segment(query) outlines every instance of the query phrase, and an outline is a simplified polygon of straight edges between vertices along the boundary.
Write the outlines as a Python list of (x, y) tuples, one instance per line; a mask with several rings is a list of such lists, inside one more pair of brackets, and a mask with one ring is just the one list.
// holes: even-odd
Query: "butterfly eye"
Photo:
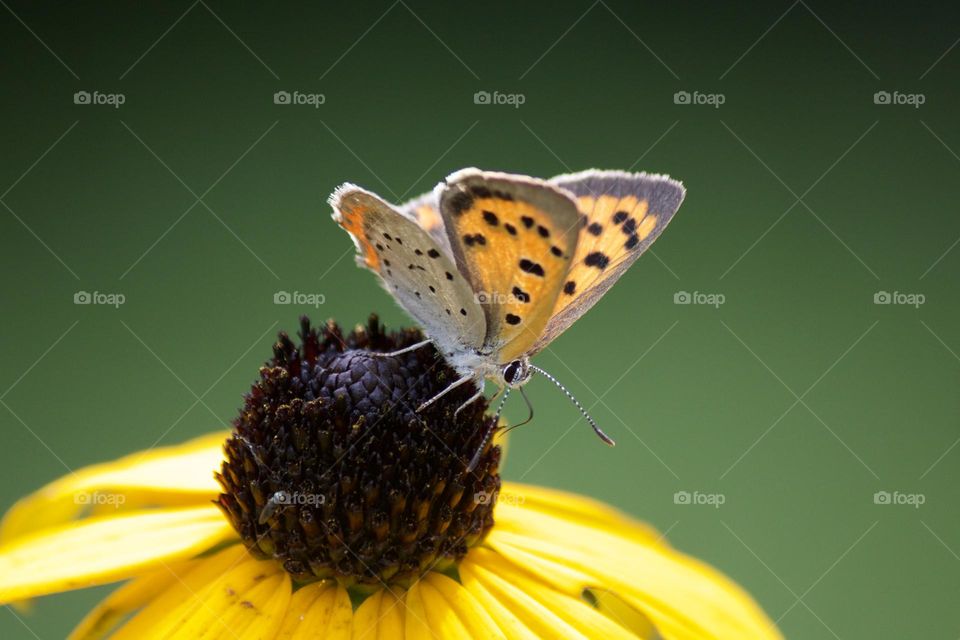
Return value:
[(525, 383), (529, 378), (532, 372), (529, 363), (524, 359), (519, 359), (511, 362), (506, 365), (503, 370), (503, 379), (510, 387), (518, 387)]
[(517, 360), (510, 363), (504, 368), (503, 373), (504, 380), (509, 384), (517, 382), (520, 377), (522, 364), (519, 360)]

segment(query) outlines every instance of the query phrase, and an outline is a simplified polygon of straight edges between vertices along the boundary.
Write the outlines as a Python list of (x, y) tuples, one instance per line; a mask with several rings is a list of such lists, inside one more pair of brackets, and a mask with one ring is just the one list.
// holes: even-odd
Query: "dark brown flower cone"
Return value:
[(333, 321), (320, 329), (312, 328), (306, 318), (301, 319), (300, 345), (281, 332), (272, 359), (263, 367), (234, 424), (235, 432), (225, 445), (226, 459), (217, 477), (224, 489), (217, 502), (254, 555), (280, 560), (287, 571), (300, 581), (334, 578), (347, 586), (374, 587), (386, 584), (407, 585), (428, 570), (447, 570), (485, 537), (493, 523), (493, 498), (499, 490), (500, 447), (488, 447), (476, 468), (468, 474), (466, 467), (492, 423), (485, 400), (474, 402), (455, 416), (456, 409), (477, 390), (473, 385), (463, 385), (418, 414), (417, 407), (458, 378), (431, 345), (396, 357), (375, 357), (371, 353), (396, 351), (424, 339), (419, 331), (407, 329), (387, 334), (373, 315), (367, 324), (345, 336)]

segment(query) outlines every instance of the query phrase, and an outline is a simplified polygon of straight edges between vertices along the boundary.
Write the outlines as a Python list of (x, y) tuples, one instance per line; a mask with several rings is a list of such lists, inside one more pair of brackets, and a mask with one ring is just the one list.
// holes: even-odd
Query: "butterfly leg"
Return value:
[(442, 397), (454, 389), (476, 379), (473, 375), (465, 375), (452, 383), (434, 396), (420, 405), (416, 411), (421, 412), (425, 409), (430, 406)]
[(454, 418), (456, 418), (464, 408), (471, 404), (483, 396), (482, 384), (480, 390), (459, 406), (456, 410), (454, 414)]
[(386, 358), (393, 357), (414, 351), (415, 351), (427, 345), (432, 343), (432, 339), (425, 339), (425, 340), (395, 351), (389, 352), (370, 352), (369, 355), (373, 357), (382, 358)]

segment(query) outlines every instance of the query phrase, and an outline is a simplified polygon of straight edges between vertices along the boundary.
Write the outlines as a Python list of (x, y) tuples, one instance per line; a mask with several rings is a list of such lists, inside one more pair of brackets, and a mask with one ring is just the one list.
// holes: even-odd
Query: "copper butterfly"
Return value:
[[(595, 304), (662, 232), (682, 203), (686, 189), (678, 182), (663, 175), (593, 170), (557, 176), (548, 180), (469, 168), (455, 172), (430, 192), (396, 207), (375, 194), (349, 183), (339, 186), (329, 199), (336, 222), (352, 236), (358, 252), (358, 263), (376, 273), (399, 304), (423, 327), (428, 339), (407, 349), (412, 350), (433, 342), (461, 377), (421, 408), (455, 388), (473, 381), (479, 390), (465, 405), (481, 397), (484, 379), (491, 378), (501, 390), (521, 387), (536, 371), (562, 387), (553, 377), (530, 363), (530, 357), (538, 353)], [(609, 444), (613, 443), (567, 391), (596, 432)]]

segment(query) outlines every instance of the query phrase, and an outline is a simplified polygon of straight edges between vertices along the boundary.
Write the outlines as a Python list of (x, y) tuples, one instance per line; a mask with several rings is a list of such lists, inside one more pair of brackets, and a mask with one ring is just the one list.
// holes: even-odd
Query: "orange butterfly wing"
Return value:
[(580, 235), (575, 255), (547, 324), (532, 351), (539, 352), (589, 309), (626, 271), (633, 263), (659, 236), (677, 211), (686, 192), (680, 183), (665, 176), (623, 172), (590, 170), (574, 174), (557, 176), (549, 182), (568, 191), (575, 197), (581, 217), (578, 228)]
[(505, 363), (527, 353), (546, 328), (577, 248), (579, 212), (569, 196), (544, 181), (518, 176), (467, 169), (450, 176), (440, 194), (440, 211), (453, 253), (461, 272), (468, 278), (483, 307), (487, 322), (486, 349), (496, 356), (499, 363)]

